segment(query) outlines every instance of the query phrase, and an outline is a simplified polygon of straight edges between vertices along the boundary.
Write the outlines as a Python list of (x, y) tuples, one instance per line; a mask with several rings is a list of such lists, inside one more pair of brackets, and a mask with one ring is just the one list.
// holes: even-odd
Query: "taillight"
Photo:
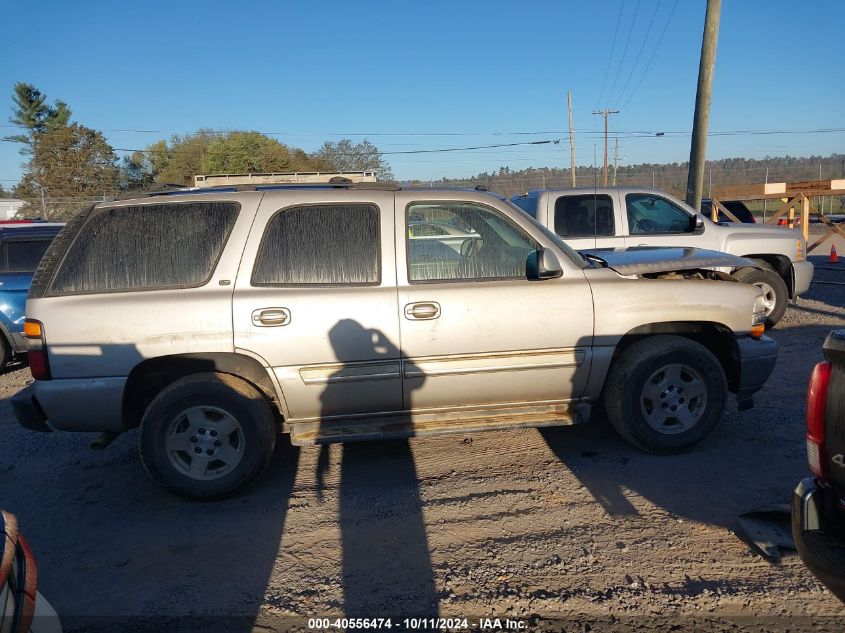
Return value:
[(825, 432), (825, 404), (832, 367), (830, 362), (825, 361), (818, 363), (814, 368), (809, 383), (807, 395), (806, 420), (807, 430), (807, 455), (811, 471), (818, 477), (823, 479), (826, 475), (825, 462), (825, 448), (824, 444)]
[(31, 373), (36, 380), (50, 380), (51, 378), (46, 342), (43, 324), (36, 320), (30, 319), (26, 319), (24, 325), (24, 335), (28, 341), (28, 359)]

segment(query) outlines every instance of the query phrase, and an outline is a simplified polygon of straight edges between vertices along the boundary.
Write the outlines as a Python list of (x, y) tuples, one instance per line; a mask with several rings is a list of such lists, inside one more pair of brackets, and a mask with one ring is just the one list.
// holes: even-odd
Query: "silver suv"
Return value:
[(763, 334), (764, 300), (757, 287), (720, 279), (698, 265), (736, 265), (735, 256), (676, 248), (663, 268), (653, 249), (623, 254), (620, 261), (584, 258), (509, 202), (483, 192), (346, 185), (188, 191), (103, 203), (79, 215), (58, 235), (35, 274), (26, 309), (30, 364), (36, 382), (12, 400), (19, 422), (30, 430), (103, 431), (102, 443), (140, 425), (140, 455), (151, 477), (162, 485), (191, 497), (222, 497), (256, 479), (269, 463), (278, 432), (286, 432), (296, 445), (575, 423), (585, 418), (591, 403), (601, 403), (615, 429), (632, 444), (657, 453), (682, 450), (703, 439), (718, 422), (729, 390), (744, 408), (768, 377), (776, 357), (776, 344)]

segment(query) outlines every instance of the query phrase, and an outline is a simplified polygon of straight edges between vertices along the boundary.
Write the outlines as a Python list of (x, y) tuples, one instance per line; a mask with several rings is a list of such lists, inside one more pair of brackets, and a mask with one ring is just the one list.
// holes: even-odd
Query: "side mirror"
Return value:
[(529, 274), (534, 267), (534, 275), (530, 275), (535, 279), (541, 280), (561, 277), (563, 273), (562, 268), (558, 259), (554, 252), (546, 248), (540, 248), (530, 259), (535, 265), (529, 265)]
[(692, 216), (690, 222), (692, 233), (695, 235), (699, 235), (703, 233), (705, 229), (704, 217), (700, 214), (695, 214), (697, 215)]

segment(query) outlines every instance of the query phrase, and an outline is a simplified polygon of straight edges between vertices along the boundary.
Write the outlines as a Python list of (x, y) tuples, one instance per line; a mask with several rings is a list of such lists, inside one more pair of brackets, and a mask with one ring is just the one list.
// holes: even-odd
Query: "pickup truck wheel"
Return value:
[(727, 382), (722, 366), (714, 355), (701, 344), (679, 336), (653, 336), (634, 343), (619, 356), (610, 369), (604, 392), (604, 405), (610, 422), (619, 435), (638, 448), (651, 452), (666, 453), (683, 451), (704, 439), (716, 426), (723, 410), (727, 391)]
[(276, 433), (274, 419), (269, 405), (254, 387), (230, 374), (205, 373), (185, 377), (168, 386), (150, 404), (142, 418), (139, 448), (143, 464), (151, 478), (162, 486), (185, 496), (200, 499), (212, 499), (226, 496), (255, 481), (269, 463), (274, 449)]
[(4, 371), (13, 358), (13, 354), (11, 348), (4, 335), (0, 334), (0, 371)]
[(778, 273), (770, 269), (741, 268), (732, 275), (739, 281), (758, 286), (763, 292), (767, 303), (766, 312), (766, 329), (770, 329), (782, 319), (787, 308), (789, 300), (789, 291), (785, 282)]

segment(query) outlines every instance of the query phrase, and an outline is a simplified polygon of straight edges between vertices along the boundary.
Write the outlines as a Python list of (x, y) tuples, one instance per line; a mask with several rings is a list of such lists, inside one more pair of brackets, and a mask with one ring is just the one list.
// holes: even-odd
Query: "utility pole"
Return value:
[(571, 178), (571, 185), (574, 189), (576, 186), (576, 170), (575, 157), (574, 134), (573, 122), (572, 99), (572, 92), (568, 91), (568, 98), (569, 130)]
[(598, 111), (593, 111), (593, 115), (602, 115), (604, 118), (604, 152), (603, 175), (603, 186), (608, 186), (608, 115), (619, 113), (619, 110), (610, 110), (606, 109)]
[(42, 207), (42, 219), (46, 221), (47, 217), (44, 190), (43, 186), (40, 186), (40, 190)]
[(614, 162), (613, 179), (612, 183), (615, 188), (617, 181), (617, 174), (619, 155), (619, 147), (618, 138), (616, 138), (615, 141)]
[(707, 4), (702, 43), (692, 135), (686, 201), (693, 209), (699, 209), (701, 204), (708, 124), (719, 27), (721, 0), (707, 0)]

